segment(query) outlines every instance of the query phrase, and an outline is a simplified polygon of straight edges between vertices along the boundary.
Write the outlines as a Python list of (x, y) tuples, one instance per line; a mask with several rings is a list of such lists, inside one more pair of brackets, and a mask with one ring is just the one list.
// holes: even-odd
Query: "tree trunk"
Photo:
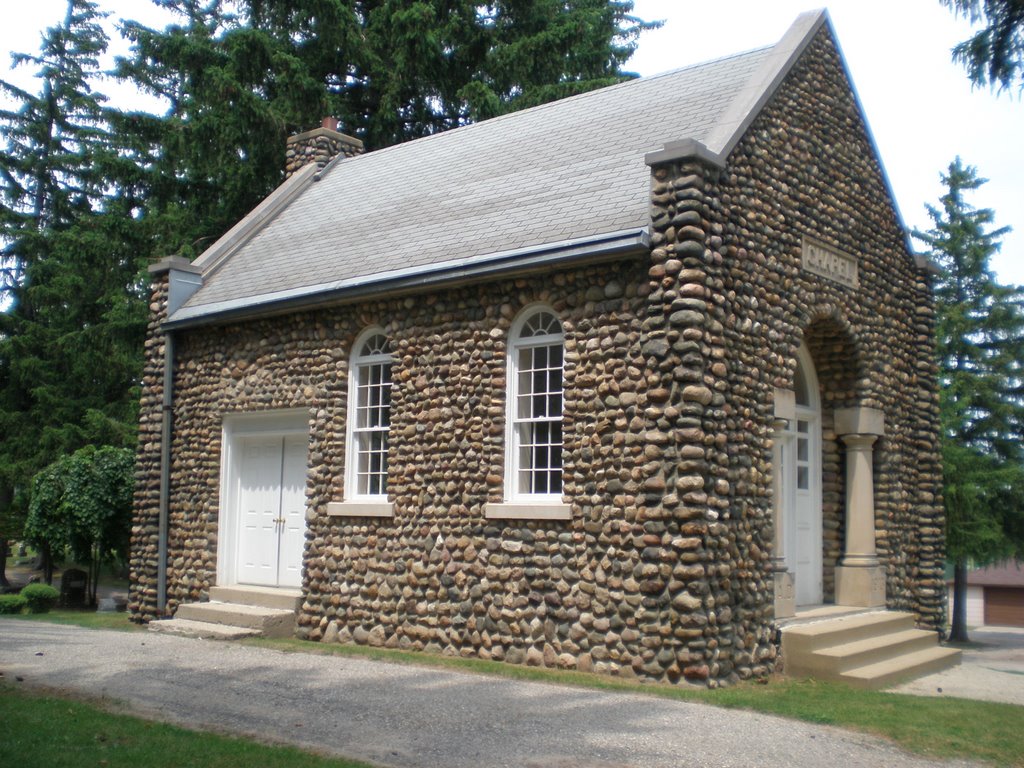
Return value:
[(52, 556), (49, 547), (42, 547), (41, 551), (43, 575), (45, 583), (52, 586), (54, 568)]
[(965, 643), (969, 641), (967, 629), (967, 564), (965, 559), (957, 559), (954, 565), (954, 585), (952, 626), (949, 639), (953, 642)]
[(95, 547), (92, 550), (92, 556), (89, 565), (89, 581), (87, 597), (87, 603), (89, 607), (97, 608), (97, 598), (98, 582), (101, 568), (100, 564), (99, 549)]
[[(5, 538), (0, 538), (0, 587), (6, 588), (11, 586), (6, 574), (6, 569), (8, 553), (14, 551), (10, 549), (10, 542)], [(5, 484), (0, 484), (0, 515), (10, 515), (13, 498), (13, 491), (11, 487)]]
[(6, 574), (6, 566), (8, 555), (10, 551), (9, 542), (5, 539), (0, 539), (0, 588), (7, 588), (11, 586)]

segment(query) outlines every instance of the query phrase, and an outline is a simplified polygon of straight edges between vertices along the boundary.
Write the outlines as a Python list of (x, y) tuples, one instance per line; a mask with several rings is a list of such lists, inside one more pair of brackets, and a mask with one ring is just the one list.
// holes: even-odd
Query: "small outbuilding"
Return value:
[(712, 685), (773, 672), (779, 651), (778, 620), (822, 604), (904, 611), (923, 629), (945, 625), (944, 547), (931, 265), (914, 254), (826, 13), (801, 15), (779, 44), (558, 101), (366, 154), (360, 142), (327, 126), (293, 138), (289, 149), (290, 179), (192, 264), (172, 258), (155, 265), (141, 415), (130, 612), (147, 622), (233, 586), (295, 596), (297, 635)]
[[(967, 623), (972, 626), (987, 625), (1024, 627), (1024, 564), (1012, 560), (993, 565), (969, 570), (967, 577)], [(949, 582), (949, 611), (951, 616), (953, 604), (953, 584)]]

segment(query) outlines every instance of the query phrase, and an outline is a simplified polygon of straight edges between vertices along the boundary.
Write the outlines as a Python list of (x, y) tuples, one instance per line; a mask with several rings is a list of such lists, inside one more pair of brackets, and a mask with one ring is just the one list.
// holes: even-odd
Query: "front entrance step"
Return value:
[(183, 619), (174, 618), (161, 620), (151, 621), (148, 626), (149, 630), (155, 632), (173, 634), (196, 638), (218, 640), (236, 640), (248, 637), (258, 636), (260, 634), (257, 630)]
[(913, 614), (891, 611), (876, 611), (789, 625), (782, 627), (782, 647), (786, 673), (793, 676), (843, 681), (860, 687), (885, 687), (897, 681), (910, 679), (957, 665), (960, 660), (960, 650), (939, 647), (936, 633), (914, 628)]
[(159, 632), (170, 632), (211, 639), (236, 639), (249, 636), (288, 637), (294, 633), (296, 615), (302, 600), (301, 591), (292, 589), (270, 589), (242, 586), (210, 588), (211, 601), (179, 605), (173, 619), (151, 622), (150, 629)]

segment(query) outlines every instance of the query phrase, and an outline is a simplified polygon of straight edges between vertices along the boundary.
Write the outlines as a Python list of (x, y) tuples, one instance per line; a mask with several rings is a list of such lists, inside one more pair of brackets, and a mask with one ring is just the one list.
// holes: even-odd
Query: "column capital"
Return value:
[(775, 388), (773, 394), (773, 414), (776, 419), (781, 419), (789, 421), (795, 420), (796, 416), (796, 406), (795, 391), (786, 389)]
[(862, 406), (847, 408), (839, 408), (835, 410), (834, 416), (836, 433), (840, 435), (853, 434), (881, 436), (885, 434), (885, 419), (884, 412), (878, 409)]
[(874, 434), (865, 434), (850, 433), (840, 435), (840, 438), (849, 451), (866, 451), (871, 449), (876, 441), (878, 436)]

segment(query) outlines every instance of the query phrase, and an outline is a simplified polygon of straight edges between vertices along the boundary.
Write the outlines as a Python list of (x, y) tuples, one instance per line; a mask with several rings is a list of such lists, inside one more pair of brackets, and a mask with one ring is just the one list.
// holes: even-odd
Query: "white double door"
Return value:
[(783, 523), (787, 569), (793, 574), (796, 604), (800, 606), (819, 605), (823, 600), (822, 555), (823, 543), (821, 483), (821, 444), (819, 415), (815, 410), (798, 407), (795, 421), (791, 425), (784, 444), (782, 474), (785, 517)]
[(238, 438), (237, 530), (238, 534), (235, 576), (238, 583), (274, 587), (301, 587), (303, 554), (305, 535), (305, 491), (307, 468), (307, 440), (303, 434), (269, 436), (246, 436)]

